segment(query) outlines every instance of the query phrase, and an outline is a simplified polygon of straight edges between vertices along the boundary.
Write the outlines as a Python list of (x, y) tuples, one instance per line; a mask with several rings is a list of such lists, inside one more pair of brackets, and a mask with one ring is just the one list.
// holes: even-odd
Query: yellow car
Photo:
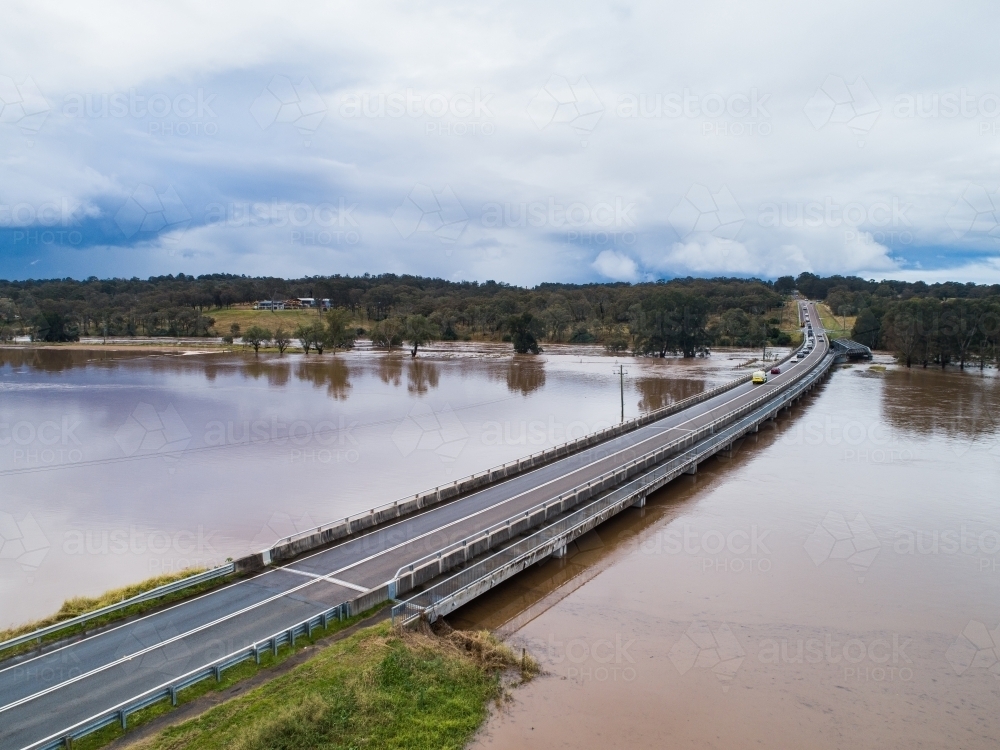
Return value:
[(767, 373), (763, 370), (759, 370), (752, 373), (752, 383), (756, 385), (766, 383), (767, 379)]

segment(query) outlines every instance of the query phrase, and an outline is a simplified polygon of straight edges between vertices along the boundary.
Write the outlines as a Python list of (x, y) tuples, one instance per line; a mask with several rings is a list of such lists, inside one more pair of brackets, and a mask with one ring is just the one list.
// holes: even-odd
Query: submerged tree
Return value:
[(407, 317), (405, 321), (403, 338), (408, 343), (411, 348), (411, 357), (416, 357), (419, 347), (427, 344), (436, 339), (438, 333), (435, 326), (424, 315), (412, 315)]
[(539, 322), (531, 313), (526, 312), (519, 315), (510, 316), (504, 326), (508, 330), (515, 352), (521, 354), (529, 353), (537, 354), (541, 352), (535, 335), (541, 335), (541, 326)]
[(258, 354), (260, 347), (270, 341), (272, 337), (272, 333), (269, 329), (254, 325), (247, 329), (243, 336), (243, 341), (254, 348), (255, 355)]

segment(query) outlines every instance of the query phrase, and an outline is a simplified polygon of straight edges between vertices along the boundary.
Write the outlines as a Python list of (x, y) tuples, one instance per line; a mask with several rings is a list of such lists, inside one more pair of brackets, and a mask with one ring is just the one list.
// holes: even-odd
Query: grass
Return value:
[[(502, 700), (506, 693), (505, 675), (516, 678), (513, 684), (532, 678), (539, 668), (532, 658), (519, 655), (487, 632), (467, 633), (444, 628), (436, 634), (425, 628), (419, 632), (394, 630), (386, 621), (321, 648), (314, 657), (252, 690), (212, 708), (196, 718), (165, 729), (130, 746), (140, 750), (190, 750), (225, 747), (240, 750), (319, 748), (435, 748), (462, 748), (487, 716), (490, 703)], [(191, 700), (197, 691), (218, 690), (288, 657), (293, 651), (284, 648), (276, 661), (270, 659), (259, 668), (252, 661), (225, 673), (221, 684), (208, 680), (181, 693), (182, 701)], [(74, 748), (96, 749), (122, 733), (116, 725), (75, 743)], [(129, 724), (142, 724), (170, 709), (168, 701), (129, 719)], [(352, 621), (331, 624), (331, 628), (346, 628)], [(316, 632), (313, 639), (329, 634)]]
[(828, 306), (824, 303), (819, 303), (817, 307), (823, 326), (827, 329), (830, 339), (843, 338), (849, 338), (853, 329), (856, 318), (856, 316), (835, 316)]
[[(0, 631), (0, 643), (38, 629), (59, 623), (122, 601), (163, 585), (203, 572), (203, 568), (193, 568), (147, 579), (137, 583), (107, 591), (95, 597), (76, 597), (66, 600), (57, 612), (45, 618)], [(78, 625), (65, 628), (42, 638), (43, 644), (94, 629), (115, 621), (138, 615), (167, 603), (190, 597), (225, 584), (232, 580), (232, 576), (225, 576), (127, 607)], [(0, 651), (0, 660), (33, 650), (39, 646), (38, 640)]]
[(246, 331), (250, 327), (256, 325), (266, 328), (273, 332), (279, 327), (283, 327), (290, 335), (299, 325), (310, 325), (323, 320), (317, 309), (288, 310), (278, 311), (254, 310), (250, 307), (233, 307), (207, 311), (205, 314), (213, 318), (215, 322), (213, 327), (220, 336), (229, 334), (230, 327), (233, 323), (237, 323), (242, 331)]
[(781, 309), (781, 318), (779, 326), (779, 330), (789, 335), (792, 341), (791, 345), (794, 349), (801, 343), (804, 336), (803, 329), (799, 324), (798, 313), (798, 304), (796, 300), (792, 298), (786, 298), (785, 304)]

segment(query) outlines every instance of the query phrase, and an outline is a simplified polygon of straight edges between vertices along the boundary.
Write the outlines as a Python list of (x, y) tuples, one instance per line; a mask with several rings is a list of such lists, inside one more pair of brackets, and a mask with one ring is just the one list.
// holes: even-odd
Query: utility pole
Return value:
[(624, 423), (624, 387), (623, 382), (624, 374), (628, 373), (621, 364), (617, 364), (614, 373), (620, 375), (620, 392), (621, 414), (621, 423)]

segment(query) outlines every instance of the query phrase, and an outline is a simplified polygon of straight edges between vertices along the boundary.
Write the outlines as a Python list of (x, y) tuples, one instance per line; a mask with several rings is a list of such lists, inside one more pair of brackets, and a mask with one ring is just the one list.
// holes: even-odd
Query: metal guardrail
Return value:
[(231, 653), (215, 661), (150, 690), (31, 745), (23, 750), (55, 750), (59, 748), (71, 748), (72, 742), (110, 725), (119, 724), (123, 729), (127, 728), (127, 716), (169, 698), (173, 705), (177, 705), (177, 696), (180, 691), (213, 676), (219, 682), (223, 671), (253, 658), (259, 665), (261, 654), (269, 650), (277, 656), (279, 647), (286, 644), (294, 646), (296, 637), (303, 635), (311, 638), (313, 630), (321, 627), (325, 630), (334, 617), (340, 620), (351, 615), (351, 603), (345, 602), (322, 612), (289, 628), (280, 631), (243, 649)]
[(207, 571), (152, 589), (125, 600), (76, 617), (58, 622), (0, 643), (0, 651), (33, 641), (39, 640), (47, 636), (69, 628), (89, 622), (104, 616), (140, 603), (154, 599), (221, 577), (232, 574), (234, 570), (234, 563), (229, 563), (220, 567)]
[[(476, 563), (393, 607), (392, 614), (393, 624), (404, 625), (428, 614), (433, 619), (456, 608), (479, 592), (487, 590), (563, 546), (584, 531), (593, 528), (635, 502), (637, 498), (664, 483), (665, 479), (680, 472), (738, 438), (756, 424), (769, 417), (760, 415), (760, 411), (771, 412), (770, 408), (752, 410), (750, 414), (724, 430), (696, 443), (691, 450), (658, 466), (634, 480), (613, 490), (595, 501), (516, 543)], [(833, 357), (826, 355), (823, 362), (789, 390), (779, 394), (772, 407), (776, 411), (800, 395), (829, 369)], [(701, 428), (698, 432), (709, 431), (721, 419)]]

